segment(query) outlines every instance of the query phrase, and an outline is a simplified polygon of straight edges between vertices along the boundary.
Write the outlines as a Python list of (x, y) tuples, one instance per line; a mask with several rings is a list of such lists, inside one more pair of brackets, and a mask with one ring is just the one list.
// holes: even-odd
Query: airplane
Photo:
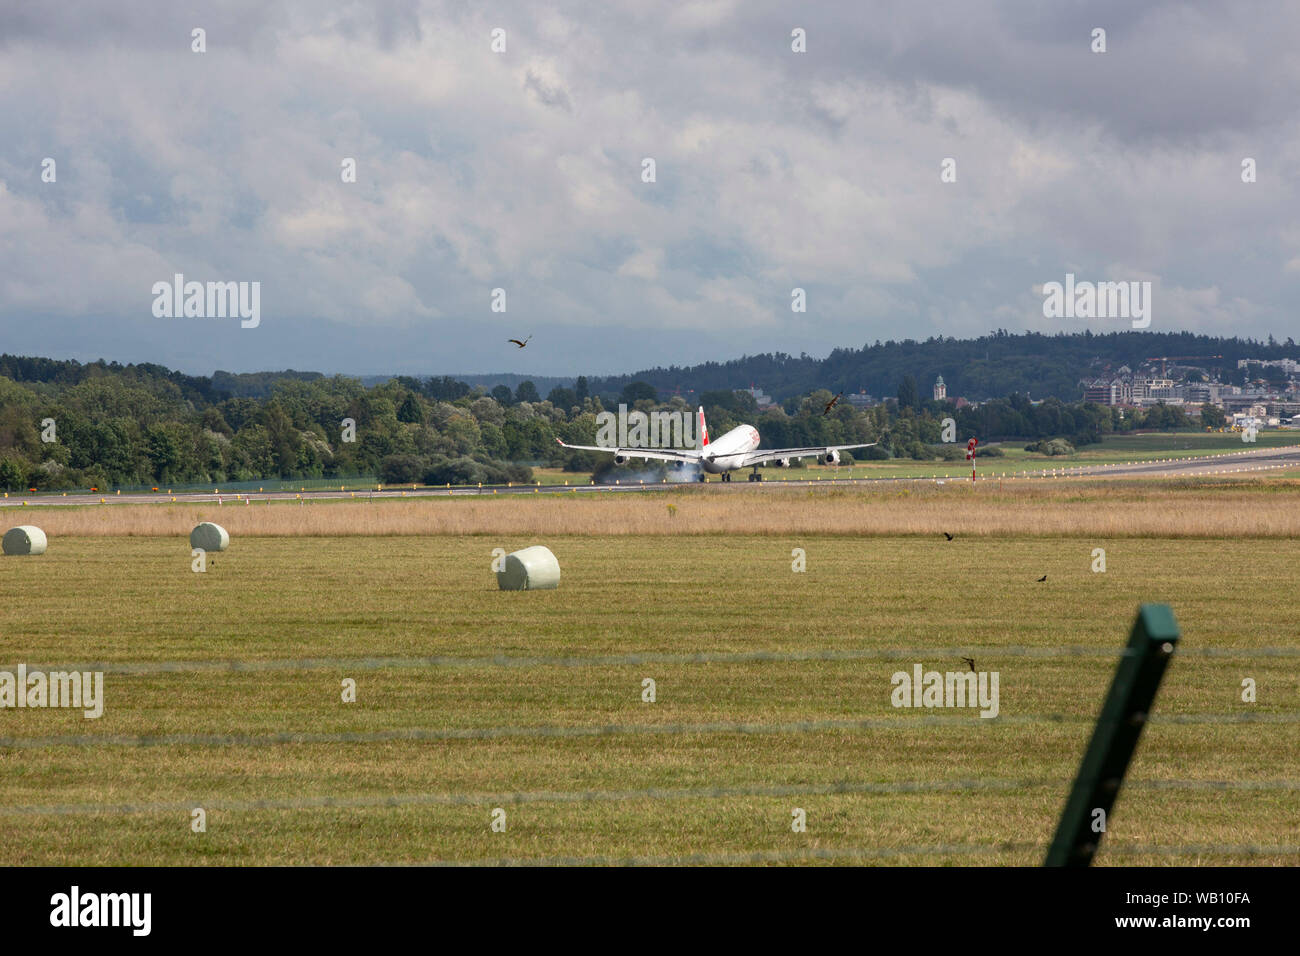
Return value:
[(697, 449), (632, 448), (570, 445), (557, 438), (556, 442), (566, 449), (614, 453), (616, 464), (621, 465), (630, 459), (659, 460), (700, 466), (699, 482), (707, 481), (706, 473), (720, 474), (723, 482), (731, 482), (731, 471), (750, 467), (754, 470), (748, 477), (748, 481), (762, 481), (763, 477), (758, 470), (758, 464), (775, 460), (782, 467), (789, 467), (791, 460), (816, 456), (824, 464), (839, 464), (841, 451), (870, 447), (876, 443), (779, 449), (756, 451), (761, 439), (758, 430), (748, 425), (738, 426), (710, 443), (703, 407), (697, 411), (701, 447)]

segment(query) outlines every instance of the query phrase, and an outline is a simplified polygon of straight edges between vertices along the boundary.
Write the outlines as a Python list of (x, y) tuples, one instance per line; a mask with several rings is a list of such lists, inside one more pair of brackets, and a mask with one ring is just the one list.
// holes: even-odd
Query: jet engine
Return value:
[(840, 456), (837, 450), (828, 448), (823, 456), (819, 456), (819, 461), (823, 464), (838, 465), (840, 461)]

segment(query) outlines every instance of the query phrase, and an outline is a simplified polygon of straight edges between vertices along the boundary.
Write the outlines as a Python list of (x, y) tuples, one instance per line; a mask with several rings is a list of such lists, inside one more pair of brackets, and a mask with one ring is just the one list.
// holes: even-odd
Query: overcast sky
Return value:
[[(1082, 330), (1084, 320), (1043, 318), (1041, 285), (1065, 278), (1153, 282), (1152, 329), (1300, 338), (1299, 61), (1300, 7), (1286, 2), (798, 2), (474, 3), (411, 2), (34, 3), (0, 0), (0, 352), (157, 362), (195, 373), (291, 368), (358, 373), (523, 372), (552, 375), (616, 372), (774, 351), (817, 354), (883, 339), (978, 335), (993, 329)], [(261, 325), (244, 330), (236, 319), (155, 318), (152, 286), (180, 272), (189, 280), (261, 282)], [(1130, 329), (1127, 319), (1092, 320), (1096, 331)], [(807, 312), (791, 312), (793, 288), (806, 289)], [(956, 159), (956, 183), (941, 183), (941, 162)], [(1242, 183), (1243, 158), (1256, 160), (1257, 183)], [(506, 313), (491, 312), (492, 289), (506, 290)], [(341, 162), (356, 158), (357, 182), (342, 182)], [(642, 183), (643, 158), (655, 159), (657, 182)], [(1091, 52), (1095, 27), (1106, 29), (1106, 53)], [(206, 53), (192, 52), (193, 28), (206, 30)], [(793, 29), (806, 30), (806, 53), (791, 51)], [(493, 28), (505, 30), (505, 53), (491, 51)], [(41, 181), (44, 158), (55, 159), (56, 182)], [(535, 336), (522, 351), (505, 339)]]

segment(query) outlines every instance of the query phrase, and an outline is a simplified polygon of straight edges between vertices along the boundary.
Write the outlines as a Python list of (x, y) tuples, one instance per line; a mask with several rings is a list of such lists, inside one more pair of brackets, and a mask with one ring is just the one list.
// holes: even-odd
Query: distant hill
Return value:
[[(488, 391), (499, 385), (504, 385), (514, 391), (522, 381), (532, 381), (541, 395), (545, 396), (554, 387), (573, 387), (575, 379), (571, 377), (542, 376), (511, 373), (497, 373), (495, 374), (451, 374), (447, 377), (463, 382), (471, 386), (481, 386)], [(362, 383), (368, 387), (388, 381), (398, 377), (391, 375), (361, 376)]]
[(277, 372), (231, 373), (218, 370), (213, 373), (211, 380), (214, 389), (235, 398), (264, 398), (270, 395), (276, 382), (286, 379), (304, 381), (311, 381), (325, 377), (319, 372), (302, 372), (291, 370)]
[(589, 386), (594, 394), (618, 393), (631, 381), (645, 381), (663, 396), (678, 388), (696, 392), (757, 386), (779, 400), (824, 388), (834, 392), (866, 392), (879, 397), (894, 396), (905, 375), (913, 376), (925, 395), (937, 376), (943, 375), (949, 396), (980, 400), (1020, 393), (1036, 399), (1055, 397), (1068, 401), (1081, 398), (1080, 379), (1099, 376), (1125, 365), (1135, 370), (1146, 360), (1163, 356), (1196, 356), (1182, 362), (1233, 373), (1239, 358), (1300, 358), (1300, 350), (1290, 337), (1283, 343), (1179, 333), (1121, 332), (1106, 334), (1012, 334), (1000, 330), (976, 339), (932, 338), (922, 342), (912, 340), (877, 342), (859, 349), (837, 349), (824, 359), (775, 353), (685, 367), (654, 368), (619, 376), (591, 377)]
[[(1224, 381), (1234, 381), (1238, 359), (1300, 358), (1300, 349), (1290, 337), (1283, 343), (1180, 333), (1120, 332), (1105, 334), (1013, 334), (1000, 330), (975, 339), (940, 338), (878, 342), (858, 348), (838, 348), (825, 358), (769, 353), (691, 366), (658, 367), (616, 376), (590, 376), (588, 382), (591, 395), (618, 396), (628, 384), (640, 380), (653, 386), (662, 398), (678, 392), (693, 401), (704, 392), (756, 386), (780, 401), (819, 389), (850, 393), (864, 391), (879, 398), (895, 396), (905, 376), (912, 375), (924, 397), (937, 376), (944, 376), (948, 396), (977, 401), (1019, 393), (1035, 399), (1055, 397), (1067, 402), (1082, 398), (1079, 380), (1103, 376), (1125, 365), (1136, 370), (1145, 362), (1165, 356), (1221, 374)], [(217, 370), (211, 377), (188, 375), (149, 363), (128, 365), (100, 360), (92, 363), (0, 354), (0, 376), (21, 383), (68, 386), (105, 376), (119, 375), (128, 380), (169, 382), (197, 405), (213, 404), (228, 398), (266, 399), (280, 381), (312, 382), (326, 377), (321, 372), (288, 370), (238, 373)], [(555, 387), (574, 388), (575, 378), (512, 373), (454, 374), (443, 377), (442, 386), (460, 382), (489, 391), (500, 384), (514, 391), (524, 381), (532, 381), (543, 398)], [(367, 388), (407, 377), (372, 375), (358, 377)]]

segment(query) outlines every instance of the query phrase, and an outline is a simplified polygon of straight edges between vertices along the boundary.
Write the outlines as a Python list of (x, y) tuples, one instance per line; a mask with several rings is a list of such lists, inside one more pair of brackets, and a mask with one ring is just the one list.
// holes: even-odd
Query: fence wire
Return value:
[[(63, 746), (141, 748), (175, 746), (212, 747), (311, 744), (354, 744), (531, 738), (586, 738), (647, 735), (790, 734), (883, 730), (908, 731), (926, 727), (986, 727), (1077, 724), (1094, 725), (1094, 715), (1047, 714), (982, 718), (977, 715), (958, 717), (933, 716), (775, 722), (769, 723), (721, 721), (692, 723), (510, 726), (451, 728), (402, 728), (365, 732), (286, 732), (262, 734), (181, 734), (135, 735), (94, 734), (33, 737), (0, 737), (0, 749), (32, 749)], [(1285, 713), (1153, 715), (1150, 724), (1217, 724), (1300, 724), (1300, 712)]]
[[(87, 671), (126, 676), (180, 673), (246, 673), (284, 671), (402, 669), (431, 668), (523, 668), (546, 667), (569, 668), (656, 665), (725, 664), (737, 663), (884, 660), (932, 661), (970, 657), (1081, 658), (1118, 659), (1132, 654), (1127, 648), (1113, 649), (1080, 645), (1038, 646), (1009, 646), (977, 645), (961, 647), (869, 648), (865, 649), (675, 653), (657, 653), (575, 656), (470, 656), (440, 655), (411, 657), (315, 658), (251, 660), (109, 661), (54, 665), (28, 665), (28, 670)], [(1269, 647), (1179, 647), (1177, 657), (1234, 658), (1260, 657), (1287, 658), (1300, 657), (1300, 646), (1277, 646)]]
[[(467, 867), (600, 866), (718, 866), (792, 862), (878, 860), (915, 857), (995, 855), (1009, 853), (1033, 853), (1039, 856), (1047, 851), (1048, 843), (1007, 842), (998, 844), (937, 844), (890, 847), (799, 848), (731, 854), (717, 853), (659, 857), (611, 856), (510, 858), (452, 861), (435, 860), (417, 863), (387, 863), (380, 866)], [(1212, 844), (1173, 845), (1107, 844), (1098, 853), (1103, 860), (1107, 855), (1130, 856), (1155, 855), (1172, 856), (1300, 856), (1300, 845)]]
[[(133, 803), (26, 805), (0, 807), (0, 816), (45, 816), (124, 815), (188, 813), (197, 808), (212, 812), (248, 812), (293, 810), (391, 808), (431, 806), (450, 807), (478, 806), (491, 807), (536, 804), (575, 804), (646, 801), (680, 801), (746, 798), (813, 797), (844, 795), (899, 795), (945, 793), (1007, 792), (1049, 788), (1060, 791), (1071, 785), (1068, 779), (962, 779), (943, 781), (840, 781), (822, 784), (744, 785), (724, 787), (673, 788), (655, 787), (638, 789), (477, 793), (423, 793), (390, 795), (318, 796), (240, 800), (196, 798), (188, 801)], [(1300, 780), (1285, 779), (1232, 781), (1184, 779), (1129, 781), (1125, 788), (1169, 791), (1220, 792), (1299, 792)]]

